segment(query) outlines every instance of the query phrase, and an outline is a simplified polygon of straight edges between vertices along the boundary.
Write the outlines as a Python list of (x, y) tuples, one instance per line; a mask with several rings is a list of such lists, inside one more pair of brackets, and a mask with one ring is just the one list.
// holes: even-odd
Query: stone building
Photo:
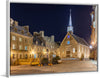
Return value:
[(91, 15), (91, 22), (92, 20), (91, 28), (92, 32), (91, 30), (91, 43), (92, 49), (91, 50), (91, 54), (90, 58), (95, 59), (96, 61), (97, 57), (97, 34), (98, 36), (97, 31), (97, 22), (98, 18), (97, 14), (98, 16), (97, 11), (97, 5), (95, 5), (94, 7), (93, 5), (93, 10), (90, 15)]
[(45, 41), (42, 36), (41, 33), (35, 32), (33, 32), (33, 47), (34, 57), (36, 58), (40, 58), (41, 59), (47, 56), (45, 56), (46, 50), (45, 45)]
[[(37, 55), (39, 56), (40, 53), (41, 53), (42, 57), (49, 58), (49, 59), (54, 56), (53, 55), (56, 56), (56, 52), (55, 52), (57, 48), (55, 41), (54, 41), (54, 36), (53, 35), (50, 37), (44, 35), (44, 31), (40, 31), (40, 32), (33, 32), (33, 44), (35, 48), (38, 49), (38, 51), (36, 51)], [(39, 51), (39, 52), (38, 52)]]
[(69, 25), (67, 28), (67, 33), (60, 45), (59, 49), (60, 53), (60, 57), (63, 58), (84, 58), (88, 59), (90, 55), (90, 51), (89, 46), (85, 40), (84, 39), (77, 36), (73, 33), (73, 29), (71, 17), (71, 10), (70, 12)]
[(32, 49), (33, 41), (33, 37), (31, 33), (29, 31), (29, 26), (22, 26), (18, 25), (18, 22), (13, 20), (11, 17), (10, 22), (10, 46), (11, 60), (11, 64), (15, 64), (18, 60), (19, 59), (25, 59), (30, 58), (30, 54), (32, 54)]

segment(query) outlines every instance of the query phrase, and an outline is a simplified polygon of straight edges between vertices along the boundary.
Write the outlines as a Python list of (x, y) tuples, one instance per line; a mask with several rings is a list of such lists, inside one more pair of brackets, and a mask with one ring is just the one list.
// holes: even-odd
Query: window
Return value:
[(19, 39), (20, 43), (22, 40), (22, 38), (20, 36)]
[(22, 54), (20, 54), (20, 59), (22, 59)]
[(67, 38), (70, 38), (70, 35), (68, 35)]
[(34, 58), (36, 58), (36, 54), (34, 54)]
[(31, 59), (31, 55), (30, 53), (30, 57)]
[(27, 50), (27, 46), (25, 46), (25, 50)]
[(13, 44), (12, 47), (12, 49), (16, 49), (15, 44)]
[(15, 59), (15, 54), (13, 54), (13, 59)]
[(36, 45), (38, 45), (38, 41), (36, 41)]
[(28, 57), (27, 53), (26, 55), (25, 53), (25, 59), (29, 58)]
[(19, 44), (19, 50), (23, 49), (22, 48), (21, 44), (20, 46)]
[(70, 41), (67, 41), (67, 44), (70, 44)]
[(25, 39), (25, 44), (27, 41), (27, 39)]
[(15, 40), (16, 39), (15, 36), (12, 36), (12, 40)]
[(73, 48), (73, 53), (75, 53), (75, 48)]
[(40, 44), (43, 46), (43, 43)]

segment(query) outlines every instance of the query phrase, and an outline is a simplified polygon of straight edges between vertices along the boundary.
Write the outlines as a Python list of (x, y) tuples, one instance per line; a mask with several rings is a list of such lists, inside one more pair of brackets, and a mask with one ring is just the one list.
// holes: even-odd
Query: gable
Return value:
[(69, 44), (67, 43), (71, 44), (73, 43), (73, 42), (77, 44), (77, 42), (69, 32), (68, 32), (61, 43), (60, 47), (61, 46), (65, 45), (63, 44)]

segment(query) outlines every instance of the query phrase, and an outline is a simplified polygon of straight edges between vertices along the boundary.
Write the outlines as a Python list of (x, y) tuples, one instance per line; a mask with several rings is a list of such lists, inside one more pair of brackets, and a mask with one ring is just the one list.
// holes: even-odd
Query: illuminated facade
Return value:
[(87, 43), (84, 39), (79, 37), (74, 34), (73, 33), (73, 29), (71, 17), (71, 10), (70, 12), (69, 25), (67, 28), (67, 33), (62, 42), (61, 43), (60, 48), (59, 46), (60, 56), (62, 58), (82, 58), (89, 59), (90, 53), (89, 45)]
[(92, 29), (91, 34), (91, 46), (92, 44), (91, 57), (89, 58), (97, 59), (97, 6), (95, 6), (97, 5), (93, 6), (93, 11), (91, 13), (91, 19), (92, 23), (91, 28)]
[(10, 21), (10, 47), (11, 61), (11, 65), (16, 64), (18, 64), (18, 60), (21, 59), (25, 59), (32, 58), (30, 54), (32, 54), (32, 50), (33, 38), (32, 34), (29, 32), (29, 26), (19, 26), (17, 21), (14, 21), (12, 18)]
[(37, 32), (33, 32), (33, 36), (29, 31), (29, 26), (19, 26), (17, 21), (16, 21), (11, 18), (10, 21), (10, 49), (11, 59), (10, 57), (11, 61), (11, 65), (26, 64), (30, 64), (31, 60), (35, 58), (39, 58), (41, 60), (43, 58), (48, 58), (49, 60), (52, 59), (53, 56), (56, 56), (56, 50), (58, 47), (54, 40), (54, 36), (53, 35), (49, 37), (48, 36), (44, 36), (44, 31)]

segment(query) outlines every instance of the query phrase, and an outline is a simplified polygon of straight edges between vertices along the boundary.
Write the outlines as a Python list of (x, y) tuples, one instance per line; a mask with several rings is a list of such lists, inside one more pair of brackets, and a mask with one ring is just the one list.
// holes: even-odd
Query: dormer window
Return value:
[(43, 43), (40, 44), (43, 46)]
[(14, 31), (17, 32), (17, 28), (14, 28)]
[(20, 36), (19, 39), (20, 43), (22, 40), (22, 38)]
[(36, 41), (36, 45), (38, 45), (38, 41)]
[(24, 34), (24, 30), (22, 30), (21, 33)]

